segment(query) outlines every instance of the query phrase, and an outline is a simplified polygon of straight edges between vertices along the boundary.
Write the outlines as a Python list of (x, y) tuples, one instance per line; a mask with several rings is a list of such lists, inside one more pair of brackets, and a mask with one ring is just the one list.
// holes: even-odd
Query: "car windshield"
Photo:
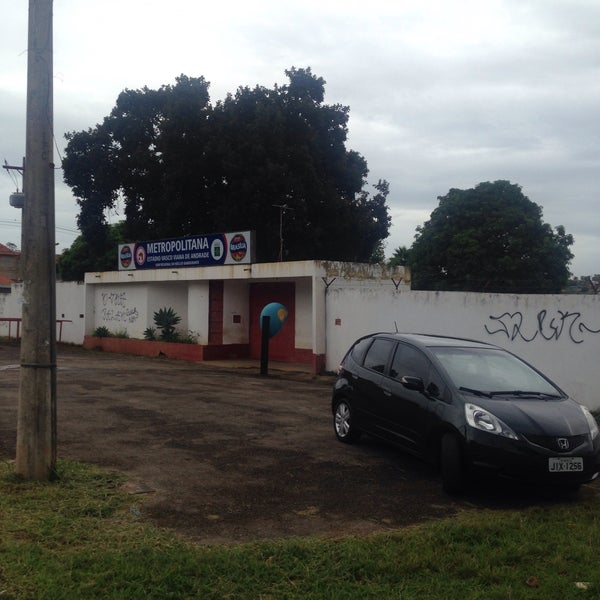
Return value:
[(499, 349), (475, 348), (431, 347), (431, 351), (435, 354), (457, 387), (471, 393), (490, 395), (514, 394), (519, 396), (530, 395), (542, 397), (558, 397), (562, 395), (558, 389), (528, 365), (514, 356)]

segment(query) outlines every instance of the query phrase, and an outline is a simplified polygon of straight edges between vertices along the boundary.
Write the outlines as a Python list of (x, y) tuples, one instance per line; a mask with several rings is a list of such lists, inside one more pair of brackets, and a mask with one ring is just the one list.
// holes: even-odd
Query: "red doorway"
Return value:
[(269, 349), (269, 358), (276, 361), (293, 362), (295, 351), (295, 282), (285, 283), (256, 283), (250, 285), (250, 354), (251, 358), (259, 359), (261, 352), (260, 314), (264, 306), (272, 302), (278, 302), (284, 305), (288, 311), (287, 320), (279, 332), (270, 340)]

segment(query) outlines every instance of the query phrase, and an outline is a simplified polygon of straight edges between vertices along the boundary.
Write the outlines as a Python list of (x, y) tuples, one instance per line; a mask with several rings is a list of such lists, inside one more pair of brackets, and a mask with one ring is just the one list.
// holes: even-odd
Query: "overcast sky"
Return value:
[[(400, 245), (411, 246), (417, 226), (423, 224), (450, 188), (468, 189), (483, 181), (506, 179), (522, 186), (524, 194), (543, 208), (544, 220), (554, 227), (562, 224), (574, 237), (572, 272), (577, 275), (600, 273), (600, 0), (321, 0), (237, 0), (207, 3), (194, 0), (54, 0), (54, 121), (57, 146), (63, 153), (65, 132), (91, 128), (110, 112), (121, 90), (172, 84), (178, 75), (203, 76), (209, 81), (212, 103), (241, 86), (286, 84), (285, 69), (311, 66), (313, 73), (326, 79), (326, 102), (350, 106), (348, 149), (359, 151), (368, 161), (370, 185), (382, 178), (389, 181), (392, 228), (386, 251), (388, 256)], [(24, 154), (28, 1), (4, 0), (0, 32), (0, 161), (20, 165)], [(56, 216), (58, 249), (68, 247), (77, 235), (75, 221), (77, 206), (59, 171), (56, 175)], [(8, 199), (16, 186), (4, 168), (0, 174), (0, 242), (20, 244), (20, 211), (9, 206)]]

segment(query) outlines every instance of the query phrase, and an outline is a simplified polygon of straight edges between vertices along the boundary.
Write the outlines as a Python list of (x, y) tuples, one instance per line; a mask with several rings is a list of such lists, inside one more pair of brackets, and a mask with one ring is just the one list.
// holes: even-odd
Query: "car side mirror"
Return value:
[(403, 386), (408, 389), (420, 392), (424, 392), (424, 383), (422, 378), (418, 377), (405, 375), (401, 377), (400, 381)]

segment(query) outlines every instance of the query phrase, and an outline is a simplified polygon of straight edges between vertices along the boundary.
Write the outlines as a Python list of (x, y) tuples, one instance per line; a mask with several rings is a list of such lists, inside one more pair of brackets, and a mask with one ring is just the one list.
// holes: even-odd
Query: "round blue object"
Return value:
[(262, 310), (260, 316), (260, 327), (262, 333), (263, 321), (263, 317), (267, 316), (270, 318), (269, 329), (269, 337), (272, 338), (280, 331), (288, 316), (288, 311), (285, 306), (280, 303), (273, 302), (266, 305)]

